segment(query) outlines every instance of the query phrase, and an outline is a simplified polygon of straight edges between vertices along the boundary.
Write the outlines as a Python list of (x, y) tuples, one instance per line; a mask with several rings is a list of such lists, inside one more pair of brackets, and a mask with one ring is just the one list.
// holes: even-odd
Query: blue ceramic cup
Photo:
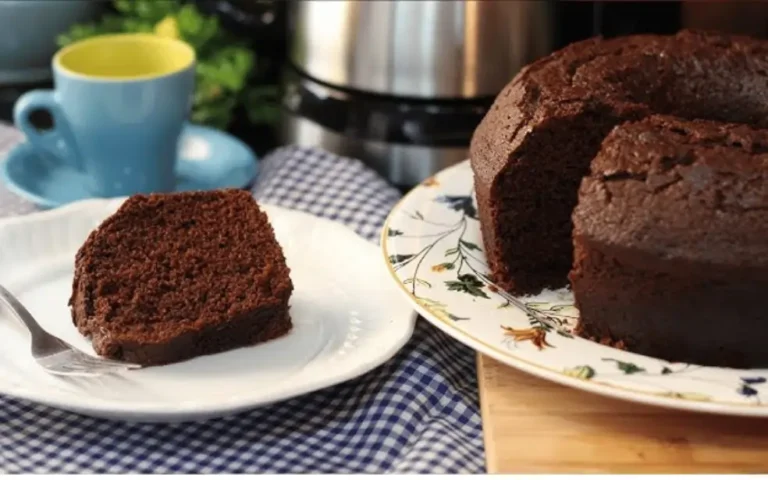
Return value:
[[(173, 191), (175, 187), (175, 167), (178, 141), (190, 110), (194, 87), (195, 51), (183, 41), (147, 34), (120, 34), (96, 37), (73, 44), (59, 51), (53, 58), (54, 90), (38, 90), (26, 93), (17, 102), (14, 109), (14, 122), (26, 135), (30, 144), (38, 151), (83, 172), (89, 183), (86, 187), (94, 196), (111, 197), (144, 193)], [(40, 131), (30, 122), (30, 115), (37, 110), (47, 110), (53, 118), (53, 128)]]

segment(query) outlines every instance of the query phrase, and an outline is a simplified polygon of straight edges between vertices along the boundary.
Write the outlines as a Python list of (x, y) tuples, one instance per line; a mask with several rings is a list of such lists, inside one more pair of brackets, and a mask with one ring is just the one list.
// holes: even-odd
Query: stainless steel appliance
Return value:
[(501, 88), (526, 64), (569, 43), (596, 35), (611, 36), (640, 33), (670, 34), (681, 28), (705, 28), (766, 37), (768, 12), (761, 2), (636, 1), (498, 0), (292, 0), (288, 5), (288, 64), (283, 101), (284, 112), (280, 134), (282, 142), (320, 146), (334, 152), (363, 159), (396, 184), (407, 188), (446, 166), (465, 159), (472, 132)]
[(305, 0), (289, 4), (289, 71), (286, 75), (282, 139), (286, 143), (320, 146), (340, 154), (361, 158), (397, 185), (408, 187), (449, 165), (465, 159), (472, 132), (499, 91), (523, 65), (551, 51), (554, 46), (553, 23), (553, 2), (542, 0), (513, 1), (473, 0), (459, 1), (421, 0), (368, 1), (364, 0)]

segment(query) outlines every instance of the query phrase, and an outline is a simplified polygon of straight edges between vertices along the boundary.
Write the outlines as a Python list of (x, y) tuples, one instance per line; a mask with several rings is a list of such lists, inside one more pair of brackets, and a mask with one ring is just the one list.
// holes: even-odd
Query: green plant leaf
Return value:
[(124, 17), (132, 17), (146, 22), (152, 24), (158, 22), (168, 15), (179, 10), (181, 3), (177, 0), (115, 0), (113, 4), (116, 10)]
[(198, 77), (206, 83), (218, 85), (232, 92), (238, 92), (243, 89), (249, 73), (253, 67), (254, 63), (254, 58), (252, 52), (240, 47), (225, 47), (197, 65), (197, 71)]
[(463, 245), (470, 250), (482, 251), (481, 250), (479, 246), (478, 246), (474, 243), (467, 241), (463, 240), (460, 240), (461, 244)]
[(753, 385), (766, 383), (768, 380), (764, 377), (742, 377), (741, 380), (746, 384)]
[(474, 274), (461, 274), (457, 280), (447, 281), (445, 283), (449, 291), (457, 291), (467, 293), (475, 297), (490, 298), (482, 289), (484, 285)]
[(552, 331), (552, 326), (538, 318), (534, 315), (530, 313), (526, 313), (527, 317), (531, 326), (535, 328), (543, 330), (547, 332)]
[(592, 367), (588, 365), (581, 365), (569, 369), (565, 369), (563, 373), (569, 376), (577, 378), (586, 379), (590, 379), (594, 377), (596, 373)]
[(133, 14), (136, 3), (142, 0), (114, 0), (113, 5), (117, 11), (125, 15)]
[[(232, 113), (236, 105), (237, 100), (236, 97), (226, 97), (222, 95), (218, 100), (208, 99), (201, 101), (201, 97), (196, 94), (193, 103), (193, 110), (191, 116), (193, 122), (207, 125), (221, 129), (226, 129), (231, 121)], [(205, 92), (203, 89), (199, 91)]]
[[(208, 17), (201, 14), (193, 4), (186, 4), (177, 12), (175, 16), (180, 36), (194, 48), (207, 61), (213, 61), (214, 56), (221, 53), (220, 48), (212, 48), (220, 45), (210, 45), (213, 40), (223, 40), (219, 25), (217, 17), (212, 16)], [(251, 53), (246, 50), (245, 53)], [(230, 47), (222, 47), (226, 49)]]
[(752, 387), (747, 384), (742, 384), (737, 390), (738, 393), (743, 396), (748, 397), (757, 396), (759, 393), (759, 391)]
[(445, 305), (441, 302), (424, 297), (417, 297), (419, 303), (424, 306), (428, 308), (440, 309), (445, 310)]
[(248, 85), (249, 79), (256, 70), (257, 64), (255, 55), (245, 42), (239, 41), (220, 27), (217, 16), (202, 14), (194, 4), (175, 0), (114, 0), (114, 5), (118, 13), (105, 15), (98, 22), (72, 25), (70, 29), (57, 37), (57, 44), (62, 47), (87, 38), (110, 33), (154, 32), (157, 24), (170, 17), (175, 21), (179, 37), (194, 48), (197, 56), (196, 75), (196, 88), (193, 100), (191, 121), (225, 130), (231, 122), (235, 108), (242, 104), (251, 122), (272, 125), (278, 121), (280, 113), (278, 88), (274, 85)]
[(678, 399), (681, 399), (695, 401), (711, 401), (711, 396), (703, 394), (696, 392), (677, 392), (672, 391), (659, 394), (660, 396)]
[(432, 288), (432, 287), (431, 283), (425, 280), (418, 278), (409, 278), (402, 281), (403, 285), (406, 285), (414, 283), (414, 279), (417, 285), (421, 285), (426, 287), (428, 288)]
[(391, 264), (398, 264), (406, 261), (414, 257), (414, 255), (412, 254), (394, 254), (396, 255), (391, 255), (389, 256), (389, 260)]
[(280, 119), (281, 110), (278, 87), (273, 85), (263, 85), (261, 86), (255, 86), (248, 89), (244, 99), (246, 111), (250, 121), (255, 124), (274, 124)]
[(647, 371), (644, 368), (640, 367), (635, 364), (630, 362), (626, 362), (610, 358), (603, 358), (602, 361), (609, 361), (614, 362), (619, 370), (628, 375)]
[(526, 302), (525, 305), (526, 308), (532, 310), (546, 310), (545, 308), (541, 308), (548, 305), (548, 303), (544, 302)]
[(573, 308), (573, 305), (567, 304), (562, 304), (558, 305), (554, 305), (549, 309), (554, 312), (558, 312), (567, 309)]
[(124, 19), (123, 32), (134, 33), (154, 33), (155, 24), (138, 19)]
[(472, 197), (468, 195), (464, 196), (454, 196), (446, 195), (435, 198), (435, 202), (446, 204), (450, 209), (461, 212), (470, 218), (477, 219), (477, 212), (472, 200)]
[(72, 25), (69, 30), (57, 36), (56, 42), (59, 47), (63, 47), (75, 42), (99, 35), (124, 32), (124, 19), (115, 15), (105, 15), (99, 23), (88, 23)]

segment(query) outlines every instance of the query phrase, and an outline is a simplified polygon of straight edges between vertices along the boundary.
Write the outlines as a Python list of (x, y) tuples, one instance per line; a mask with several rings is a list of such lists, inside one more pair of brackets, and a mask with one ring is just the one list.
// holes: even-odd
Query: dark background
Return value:
[[(613, 36), (637, 33), (673, 33), (683, 26), (683, 2), (677, 1), (658, 2), (652, 1), (625, 2), (581, 1), (555, 1), (556, 15), (556, 46), (561, 47), (569, 43), (596, 35)], [(279, 83), (287, 55), (288, 36), (285, 0), (188, 0), (197, 4), (203, 12), (218, 15), (224, 27), (236, 34), (252, 39), (259, 58), (267, 60), (267, 68), (252, 82)], [(242, 139), (260, 155), (278, 144), (275, 131), (270, 127), (250, 124), (243, 112), (239, 112), (228, 130)], [(36, 88), (52, 88), (51, 83), (19, 86), (8, 85), (0, 87), (0, 120), (10, 122), (14, 103), (21, 93)], [(756, 2), (721, 2), (733, 4), (748, 4)], [(737, 10), (734, 14), (735, 22), (740, 18)], [(268, 24), (263, 23), (265, 18), (272, 18)], [(759, 7), (768, 7), (764, 3)], [(746, 12), (742, 17), (750, 14)]]

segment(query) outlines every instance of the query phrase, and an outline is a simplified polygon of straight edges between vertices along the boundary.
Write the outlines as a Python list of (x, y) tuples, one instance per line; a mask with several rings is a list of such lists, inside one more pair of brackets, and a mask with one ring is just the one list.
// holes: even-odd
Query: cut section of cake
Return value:
[(603, 140), (615, 125), (657, 114), (730, 123), (741, 123), (763, 128), (768, 127), (768, 41), (713, 33), (683, 31), (673, 36), (637, 35), (607, 39), (597, 38), (574, 43), (525, 67), (501, 92), (473, 135), (470, 151), (479, 220), (491, 278), (501, 288), (515, 295), (538, 294), (543, 288), (565, 288), (573, 258), (571, 215), (577, 201), (577, 190)]
[(607, 137), (591, 166), (591, 174), (582, 181), (573, 217), (575, 258), (570, 278), (581, 321), (576, 329), (581, 336), (670, 361), (743, 368), (768, 367), (768, 354), (764, 342), (768, 318), (761, 300), (768, 283), (768, 131), (741, 125), (679, 119), (660, 116), (618, 126)]
[(82, 334), (90, 338), (97, 354), (108, 358), (146, 365), (161, 365), (265, 342), (287, 334), (292, 327), (289, 311), (289, 301), (293, 288), (284, 256), (267, 216), (248, 192), (236, 190), (215, 191), (133, 196), (92, 232), (76, 255), (73, 288), (70, 304), (74, 324)]

